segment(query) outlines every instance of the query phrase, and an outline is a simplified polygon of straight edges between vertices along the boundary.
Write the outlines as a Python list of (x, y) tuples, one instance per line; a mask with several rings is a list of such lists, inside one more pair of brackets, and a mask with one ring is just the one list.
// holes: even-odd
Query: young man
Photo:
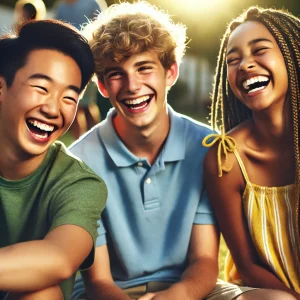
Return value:
[(6, 299), (70, 299), (75, 273), (79, 267), (83, 269), (90, 267), (94, 259), (94, 242), (97, 232), (97, 222), (104, 207), (107, 194), (105, 183), (79, 160), (73, 157), (62, 143), (54, 142), (66, 132), (74, 118), (80, 95), (94, 72), (93, 56), (85, 39), (69, 25), (56, 21), (32, 21), (19, 28), (15, 35), (4, 36), (0, 41), (0, 225), (0, 287), (1, 299), (6, 295)]
[[(172, 22), (167, 14), (144, 2), (139, 2), (132, 4), (124, 2), (118, 5), (112, 6), (99, 15), (98, 19), (85, 28), (94, 56), (99, 89), (104, 96), (108, 97), (114, 107), (109, 113), (107, 118), (72, 146), (71, 151), (85, 162), (107, 182), (109, 192), (107, 206), (104, 212), (97, 243), (95, 263), (89, 271), (82, 273), (88, 298), (93, 299), (127, 300), (133, 298), (145, 299), (202, 300), (215, 286), (218, 274), (218, 234), (204, 188), (202, 165), (206, 150), (202, 145), (202, 140), (211, 130), (204, 125), (177, 113), (167, 103), (167, 92), (176, 81), (178, 76), (178, 67), (185, 50), (185, 27)], [(80, 278), (75, 286), (74, 299), (82, 299), (84, 291)]]

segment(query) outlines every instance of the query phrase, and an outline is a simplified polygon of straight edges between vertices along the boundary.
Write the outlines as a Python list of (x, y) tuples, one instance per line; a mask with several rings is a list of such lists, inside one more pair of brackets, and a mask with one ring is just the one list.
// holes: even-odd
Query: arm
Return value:
[(275, 289), (286, 291), (292, 294), (295, 293), (283, 284), (267, 267), (262, 264), (257, 254), (248, 229), (243, 211), (242, 200), (241, 194), (245, 187), (244, 180), (237, 162), (233, 154), (229, 156), (229, 165), (232, 164), (233, 166), (232, 170), (227, 173), (224, 172), (222, 177), (218, 177), (217, 170), (217, 160), (216, 147), (209, 150), (204, 162), (204, 173), (207, 191), (222, 233), (235, 263), (242, 280), (247, 285), (253, 287)]
[(31, 292), (47, 288), (58, 284), (64, 280), (69, 278), (78, 269), (80, 265), (89, 254), (93, 245), (92, 237), (88, 232), (79, 226), (71, 225), (62, 225), (55, 228), (47, 234), (44, 240), (39, 240), (20, 243), (5, 247), (0, 249), (0, 290), (11, 292)]
[(45, 289), (30, 293), (10, 293), (3, 299), (6, 300), (38, 300), (43, 299), (60, 300), (64, 300), (64, 297), (59, 285)]
[(140, 300), (152, 299), (155, 300), (163, 300), (168, 299), (177, 300), (196, 300), (203, 299), (215, 286), (218, 275), (218, 257), (219, 235), (214, 225), (194, 225), (192, 231), (189, 252), (189, 263), (179, 282), (173, 285), (167, 290), (153, 294), (148, 294), (140, 298)]
[(131, 300), (114, 282), (111, 273), (109, 256), (108, 252), (107, 245), (103, 245), (96, 248), (95, 256), (95, 260), (93, 266), (89, 270), (82, 272), (82, 276), (85, 284), (87, 294), (89, 299), (116, 300)]

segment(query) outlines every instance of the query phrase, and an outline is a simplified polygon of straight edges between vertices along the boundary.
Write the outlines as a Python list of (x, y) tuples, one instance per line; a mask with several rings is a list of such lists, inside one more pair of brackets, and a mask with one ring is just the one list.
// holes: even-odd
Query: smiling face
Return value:
[(260, 111), (266, 109), (276, 103), (282, 105), (285, 100), (288, 88), (288, 78), (287, 71), (283, 56), (274, 38), (267, 28), (263, 24), (253, 21), (248, 21), (235, 28), (229, 37), (227, 49), (227, 75), (230, 86), (233, 92), (247, 107), (253, 111)]
[(178, 73), (178, 68), (176, 62), (171, 66), (170, 70), (165, 70), (159, 60), (156, 52), (152, 51), (147, 51), (132, 56), (128, 59), (120, 64), (114, 63), (109, 63), (104, 71), (104, 83), (99, 82), (99, 89), (104, 96), (109, 98), (112, 104), (115, 108), (117, 112), (115, 126), (117, 126), (129, 128), (133, 126), (137, 128), (146, 128), (157, 122), (168, 122), (168, 118), (166, 102), (167, 89), (175, 83)]
[(25, 66), (21, 68), (16, 72), (13, 83), (10, 87), (7, 86), (4, 78), (0, 76), (0, 146), (9, 149), (10, 153), (14, 153), (17, 159), (21, 160), (34, 156), (44, 156), (51, 143), (52, 143), (65, 133), (71, 124), (75, 116), (81, 83), (81, 72), (75, 61), (71, 58), (57, 51), (44, 49), (42, 50), (35, 50), (29, 53)]

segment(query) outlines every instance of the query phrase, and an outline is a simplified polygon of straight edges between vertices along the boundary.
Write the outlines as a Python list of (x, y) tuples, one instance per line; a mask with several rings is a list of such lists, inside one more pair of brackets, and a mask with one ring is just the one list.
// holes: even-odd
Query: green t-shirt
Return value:
[[(20, 180), (7, 180), (0, 177), (0, 247), (4, 247), (17, 243), (34, 240), (41, 240), (53, 229), (58, 226), (65, 224), (72, 224), (80, 226), (89, 232), (95, 241), (97, 234), (97, 223), (104, 208), (107, 196), (107, 189), (105, 183), (96, 175), (82, 162), (68, 151), (63, 144), (58, 141), (51, 145), (45, 158), (40, 167), (27, 177)], [(70, 279), (63, 282), (61, 286), (65, 299), (70, 299), (73, 288), (75, 274)], [(81, 269), (86, 269), (92, 265), (94, 258), (94, 247), (81, 266)]]

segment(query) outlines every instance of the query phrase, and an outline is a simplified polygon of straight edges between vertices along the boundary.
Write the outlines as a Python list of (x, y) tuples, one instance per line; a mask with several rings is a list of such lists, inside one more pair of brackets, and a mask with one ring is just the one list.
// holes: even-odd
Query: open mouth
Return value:
[(27, 119), (26, 122), (28, 128), (32, 134), (38, 138), (43, 139), (49, 138), (57, 129), (57, 127), (53, 125), (49, 125), (45, 123), (43, 123), (34, 119)]
[(242, 83), (244, 91), (248, 94), (250, 94), (263, 89), (267, 87), (267, 86), (270, 82), (270, 78), (265, 76), (257, 76), (246, 80)]
[(145, 108), (150, 102), (152, 100), (153, 96), (154, 95), (147, 95), (134, 99), (126, 99), (121, 101), (122, 103), (130, 109), (133, 110), (137, 110)]

